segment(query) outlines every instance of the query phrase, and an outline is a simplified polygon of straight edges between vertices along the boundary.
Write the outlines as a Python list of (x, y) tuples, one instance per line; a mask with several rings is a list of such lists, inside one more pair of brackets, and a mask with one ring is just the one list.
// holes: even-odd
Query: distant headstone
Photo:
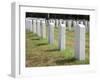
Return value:
[(89, 30), (89, 21), (86, 20), (85, 23), (86, 28), (86, 32), (90, 31)]
[(25, 25), (27, 30), (32, 31), (32, 19), (28, 19), (28, 17), (25, 21)]
[(76, 23), (79, 24), (79, 20), (78, 19)]
[(87, 24), (87, 29), (88, 27), (87, 31), (91, 30), (90, 29), (90, 21), (88, 21)]
[(28, 24), (28, 20), (26, 18), (25, 21), (25, 29), (28, 30), (29, 30)]
[(46, 38), (46, 24), (45, 20), (42, 20), (41, 23), (42, 23), (41, 26), (41, 36), (42, 38)]
[(46, 28), (48, 25), (48, 20), (45, 20)]
[(56, 23), (55, 19), (51, 19), (51, 20), (54, 24), (54, 28), (56, 25)]
[(77, 23), (74, 19), (73, 24), (73, 28), (75, 31), (75, 28)]
[(56, 27), (60, 26), (59, 25), (59, 21), (60, 20), (56, 19)]
[(33, 19), (33, 33), (36, 33), (36, 21), (37, 20)]
[(71, 31), (72, 29), (72, 20), (68, 20), (67, 24), (68, 22), (68, 30)]
[(36, 32), (39, 37), (41, 37), (41, 33), (40, 28), (41, 27), (40, 24), (40, 20), (38, 18), (37, 21)]
[(53, 21), (49, 21), (48, 32), (48, 40), (50, 44), (53, 44), (54, 42), (54, 26), (55, 26)]
[(81, 22), (79, 23), (84, 25), (83, 21), (79, 21)]
[(85, 60), (85, 26), (82, 24), (77, 24), (75, 28), (75, 58), (79, 60)]

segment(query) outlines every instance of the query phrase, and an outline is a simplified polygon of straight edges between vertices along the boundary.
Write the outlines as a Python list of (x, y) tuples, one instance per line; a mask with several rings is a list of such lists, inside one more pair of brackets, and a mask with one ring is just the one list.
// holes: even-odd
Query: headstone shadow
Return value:
[(59, 49), (48, 49), (50, 50), (45, 50), (48, 52), (59, 51)]
[(49, 43), (40, 43), (38, 44), (36, 45), (38, 46), (47, 45)]
[(56, 64), (60, 65), (64, 65), (66, 63), (71, 63), (77, 60), (74, 58), (71, 58), (67, 59), (62, 59), (54, 61), (56, 62)]
[(40, 38), (33, 38), (30, 40), (40, 40)]

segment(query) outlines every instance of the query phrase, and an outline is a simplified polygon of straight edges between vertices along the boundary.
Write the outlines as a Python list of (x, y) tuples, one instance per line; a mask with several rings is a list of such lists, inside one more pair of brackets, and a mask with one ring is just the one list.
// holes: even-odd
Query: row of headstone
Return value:
[[(28, 29), (34, 33), (36, 33), (39, 37), (46, 38), (46, 24), (47, 22), (48, 24), (48, 41), (50, 44), (54, 44), (54, 32), (55, 22), (56, 24), (57, 25), (58, 25), (59, 34), (58, 38), (59, 36), (58, 43), (58, 48), (61, 50), (65, 50), (66, 48), (66, 37), (65, 39), (66, 35), (66, 21), (62, 20), (59, 21), (59, 24), (58, 22), (56, 23), (56, 21), (52, 20), (48, 20), (46, 23), (46, 20), (44, 19), (26, 19), (26, 29)], [(80, 22), (78, 21), (79, 22), (74, 22), (74, 24), (72, 24), (76, 27), (74, 27), (75, 33), (75, 57), (80, 60), (85, 60), (85, 24), (84, 26), (83, 22), (78, 23)], [(71, 27), (71, 20), (69, 20), (68, 25), (69, 26)]]
[[(90, 27), (89, 22), (88, 20), (75, 20), (69, 19), (67, 20), (62, 20), (64, 21), (65, 21), (66, 25), (66, 27), (69, 27), (65, 29), (68, 29), (70, 31), (74, 30), (75, 25), (77, 24), (81, 24), (85, 25), (86, 29), (86, 32), (90, 31), (89, 30), (89, 25)], [(55, 19), (55, 25), (58, 29), (60, 21), (63, 21), (61, 20), (63, 19)]]
[(46, 30), (45, 19), (41, 19), (31, 18), (26, 18), (25, 22), (26, 30), (27, 30), (36, 34), (40, 37), (45, 38), (46, 38)]
[[(81, 60), (85, 60), (85, 24), (84, 26), (82, 22), (78, 24), (75, 24), (75, 58)], [(66, 25), (64, 21), (62, 22), (60, 22), (59, 27), (59, 36), (58, 45), (60, 46), (58, 46), (60, 50), (65, 50), (66, 48), (66, 37), (65, 39), (66, 35)], [(50, 22), (49, 24), (48, 33), (49, 31), (48, 39), (50, 44), (53, 44), (54, 42), (54, 24), (56, 23)]]
[(27, 30), (32, 31), (32, 19), (30, 18), (26, 18), (25, 23), (25, 24)]
[[(57, 19), (49, 19), (52, 20), (54, 22), (55, 26), (53, 26), (58, 28), (60, 23), (60, 21), (65, 21), (66, 25), (67, 28), (65, 29), (68, 29), (70, 31), (74, 30), (75, 25), (77, 24), (81, 24), (85, 25), (86, 29), (86, 32), (90, 31), (89, 30), (89, 25), (90, 27), (89, 22), (90, 21), (84, 20), (74, 20), (68, 19), (70, 20)], [(25, 18), (28, 19), (29, 25), (32, 23), (32, 19), (35, 19), (33, 18)], [(46, 26), (48, 26), (48, 24), (49, 24), (47, 20), (46, 20), (45, 24), (46, 22)], [(30, 32), (32, 30), (32, 26), (30, 26)], [(37, 21), (36, 22), (40, 23), (38, 21), (40, 20), (36, 19)], [(26, 27), (27, 29), (29, 28), (27, 27)], [(40, 33), (37, 34), (40, 35)], [(26, 19), (26, 21), (27, 21), (27, 20)], [(33, 24), (34, 24), (34, 23), (33, 22)], [(38, 25), (38, 24), (37, 23), (37, 25)], [(35, 30), (35, 29), (34, 28), (34, 30)], [(38, 31), (37, 30), (37, 32), (38, 32)]]
[(85, 25), (86, 31), (87, 32), (89, 32), (89, 28), (90, 24), (89, 26), (89, 21), (85, 20), (66, 20), (66, 24), (67, 26), (69, 31), (75, 30), (74, 29), (75, 25), (80, 24), (81, 24)]

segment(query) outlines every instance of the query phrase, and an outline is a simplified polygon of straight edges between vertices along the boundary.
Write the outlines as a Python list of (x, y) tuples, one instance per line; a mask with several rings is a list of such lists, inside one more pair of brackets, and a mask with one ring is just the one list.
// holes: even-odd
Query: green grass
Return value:
[[(53, 45), (50, 45), (48, 42), (48, 38), (44, 39), (41, 38), (31, 32), (26, 31), (26, 67), (34, 67), (47, 66), (51, 66), (66, 65), (72, 65), (85, 64), (89, 64), (89, 33), (86, 33), (86, 46), (85, 50), (86, 54), (86, 58), (85, 61), (80, 61), (75, 59), (74, 56), (74, 31), (70, 31), (66, 30), (66, 49), (62, 51), (61, 52), (58, 48), (58, 30), (59, 29), (55, 28), (55, 32), (54, 33), (55, 37), (55, 41)], [(48, 33), (47, 34), (48, 36)]]

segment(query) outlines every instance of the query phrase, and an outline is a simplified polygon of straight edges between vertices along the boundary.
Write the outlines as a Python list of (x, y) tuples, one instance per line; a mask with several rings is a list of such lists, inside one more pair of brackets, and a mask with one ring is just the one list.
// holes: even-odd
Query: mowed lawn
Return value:
[[(61, 52), (58, 48), (58, 28), (55, 28), (54, 31), (55, 40), (53, 45), (49, 44), (48, 41), (48, 35), (46, 39), (43, 39), (39, 37), (35, 34), (31, 33), (33, 32), (26, 31), (26, 67), (35, 67), (48, 66), (52, 66), (67, 65), (74, 65), (85, 64), (89, 64), (89, 33), (90, 32), (86, 33), (86, 40), (85, 49), (86, 57), (85, 61), (80, 61), (75, 59), (74, 54), (74, 32), (73, 30), (71, 31), (66, 30), (66, 49), (62, 51)], [(46, 34), (47, 36), (48, 34), (48, 30)]]

